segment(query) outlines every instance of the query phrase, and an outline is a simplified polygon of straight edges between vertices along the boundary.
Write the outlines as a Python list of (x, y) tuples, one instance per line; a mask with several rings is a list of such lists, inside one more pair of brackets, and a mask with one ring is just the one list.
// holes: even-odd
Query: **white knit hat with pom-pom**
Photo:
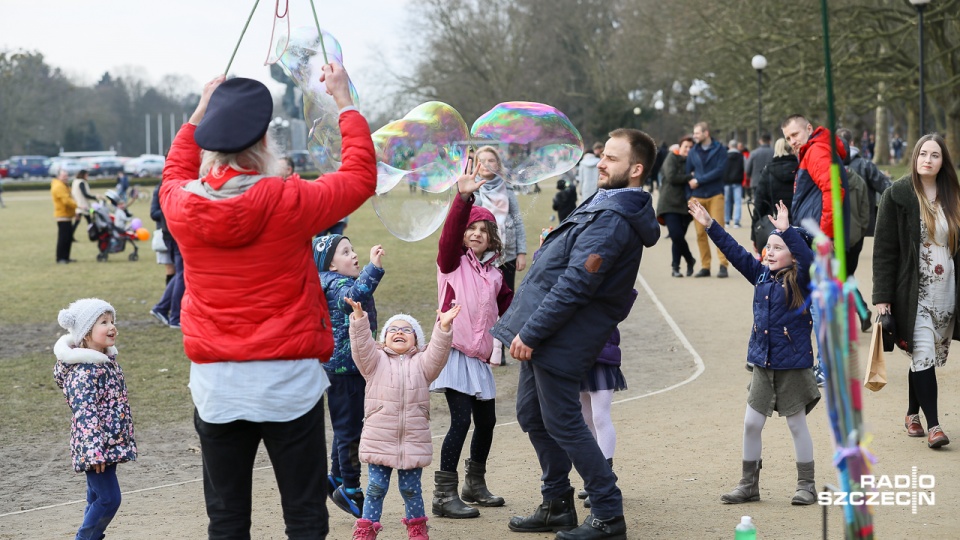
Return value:
[(380, 333), (380, 342), (383, 343), (386, 337), (387, 328), (389, 328), (394, 321), (401, 320), (410, 324), (414, 330), (417, 342), (416, 343), (416, 348), (423, 348), (426, 344), (424, 334), (421, 326), (418, 321), (411, 316), (407, 314), (400, 313), (390, 318), (383, 326)]
[(60, 311), (58, 317), (58, 322), (62, 328), (67, 329), (76, 344), (81, 342), (90, 332), (97, 320), (103, 313), (111, 312), (116, 323), (116, 312), (112, 305), (103, 300), (95, 298), (78, 299), (67, 308)]

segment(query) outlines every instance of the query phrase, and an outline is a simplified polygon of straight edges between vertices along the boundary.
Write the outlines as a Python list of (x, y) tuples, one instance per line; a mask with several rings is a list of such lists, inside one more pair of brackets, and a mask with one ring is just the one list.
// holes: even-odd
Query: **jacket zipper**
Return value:
[(399, 468), (402, 467), (404, 460), (404, 440), (406, 392), (406, 376), (407, 362), (404, 362), (405, 355), (400, 355), (401, 379), (400, 413), (399, 426), (399, 436), (398, 438), (400, 454)]

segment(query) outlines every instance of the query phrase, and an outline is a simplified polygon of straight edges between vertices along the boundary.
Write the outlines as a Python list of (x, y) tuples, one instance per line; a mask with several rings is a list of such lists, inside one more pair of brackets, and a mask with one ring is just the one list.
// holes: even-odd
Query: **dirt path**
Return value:
[[(728, 280), (669, 277), (669, 241), (665, 239), (645, 256), (638, 285), (640, 296), (632, 314), (622, 326), (625, 370), (630, 389), (618, 394), (613, 414), (619, 435), (615, 466), (624, 494), (630, 538), (729, 538), (741, 514), (754, 516), (763, 539), (820, 537), (822, 508), (790, 506), (795, 483), (794, 453), (786, 423), (775, 416), (766, 425), (760, 503), (731, 506), (719, 504), (719, 495), (732, 487), (739, 478), (742, 420), (749, 375), (743, 368), (750, 323), (751, 286), (737, 275)], [(875, 520), (878, 537), (901, 538), (926, 534), (951, 537), (960, 529), (958, 473), (960, 469), (955, 448), (960, 448), (959, 397), (956, 358), (940, 371), (940, 412), (943, 425), (958, 441), (938, 452), (927, 449), (924, 440), (906, 438), (902, 424), (906, 392), (906, 358), (898, 353), (888, 355), (891, 382), (882, 392), (865, 394), (866, 418), (874, 438), (869, 447), (879, 459), (876, 474), (910, 475), (912, 465), (936, 478), (935, 506), (920, 506), (914, 516), (908, 506), (876, 508)], [(139, 432), (141, 460), (121, 468), (121, 484), (125, 492), (123, 506), (110, 528), (110, 538), (203, 538), (206, 526), (196, 437), (189, 423), (161, 432)], [(0, 501), (0, 538), (69, 538), (75, 531), (82, 511), (83, 477), (64, 472), (68, 459), (63, 441), (36, 440), (0, 450), (0, 459), (18, 465), (5, 467)], [(487, 478), (494, 491), (508, 499), (505, 508), (483, 510), (479, 520), (430, 519), (433, 538), (553, 538), (548, 534), (515, 535), (505, 528), (510, 515), (529, 513), (539, 502), (539, 470), (530, 444), (513, 420), (517, 365), (496, 369), (499, 388), (498, 425)], [(284, 538), (279, 500), (269, 464), (262, 456), (255, 478), (254, 538)], [(815, 444), (818, 488), (825, 482), (836, 484), (836, 472), (829, 466), (833, 453), (823, 402), (808, 417)], [(400, 523), (403, 503), (395, 490), (386, 499), (381, 539), (405, 539)], [(331, 539), (349, 538), (353, 519), (331, 505)], [(437, 398), (433, 404), (435, 438), (446, 430), (445, 404)], [(830, 538), (843, 538), (841, 512), (830, 509)], [(859, 273), (869, 277), (872, 242), (867, 244)], [(425, 499), (432, 490), (432, 466), (424, 474)], [(740, 242), (747, 242), (748, 229), (734, 231)], [(869, 297), (869, 279), (860, 288)]]

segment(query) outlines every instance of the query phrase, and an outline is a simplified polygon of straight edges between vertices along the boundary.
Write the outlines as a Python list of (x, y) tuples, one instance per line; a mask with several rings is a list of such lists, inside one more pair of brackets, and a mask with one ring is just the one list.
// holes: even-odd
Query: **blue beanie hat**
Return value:
[(315, 238), (312, 243), (313, 249), (313, 257), (319, 273), (328, 271), (337, 248), (340, 242), (348, 237), (337, 234), (332, 234)]

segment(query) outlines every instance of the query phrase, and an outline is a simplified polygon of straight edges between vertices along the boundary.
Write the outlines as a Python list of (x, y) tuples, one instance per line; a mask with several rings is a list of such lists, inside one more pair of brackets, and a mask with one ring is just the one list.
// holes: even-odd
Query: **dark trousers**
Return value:
[(516, 266), (516, 259), (505, 262), (500, 268), (504, 278), (504, 282), (512, 291), (515, 290)]
[(72, 241), (73, 226), (71, 221), (57, 221), (58, 231), (56, 251), (56, 261), (62, 261), (69, 260), (70, 256)]
[(542, 470), (542, 496), (545, 501), (560, 498), (571, 488), (569, 474), (573, 466), (582, 478), (590, 498), (592, 514), (599, 518), (609, 518), (623, 515), (622, 493), (616, 485), (616, 477), (586, 424), (581, 410), (579, 380), (559, 376), (539, 367), (535, 359), (521, 363), (516, 403), (518, 423), (533, 444)]
[(118, 482), (116, 470), (117, 464), (108, 464), (102, 474), (86, 470), (87, 487), (86, 504), (83, 522), (76, 535), (76, 539), (83, 540), (99, 540), (104, 537), (104, 532), (116, 514), (121, 503), (121, 493)]
[(364, 418), (365, 380), (361, 374), (333, 374), (328, 372), (330, 386), (327, 392), (327, 399), (333, 433), (333, 440), (331, 446), (331, 473), (334, 477), (341, 478), (345, 488), (360, 488), (361, 467), (359, 457), (359, 447)]
[(693, 217), (687, 214), (673, 213), (664, 213), (662, 215), (666, 224), (669, 236), (672, 243), (672, 268), (679, 270), (681, 259), (682, 258), (689, 264), (693, 264), (695, 259), (685, 238), (686, 233)]
[(154, 307), (155, 310), (167, 317), (171, 325), (180, 325), (180, 310), (181, 302), (185, 289), (183, 273), (183, 260), (177, 244), (175, 242), (170, 244), (169, 248), (175, 267), (175, 273), (172, 279), (168, 280), (165, 290), (160, 300)]
[(261, 439), (270, 457), (280, 494), (286, 534), (289, 539), (325, 539), (329, 529), (329, 515), (326, 508), (326, 460), (317, 458), (326, 454), (323, 403), (322, 398), (311, 411), (292, 421), (258, 423), (240, 420), (224, 424), (215, 424), (204, 422), (196, 411), (194, 417), (195, 427), (200, 439), (203, 468), (204, 495), (209, 522), (207, 535), (211, 539), (250, 539), (253, 465)]
[[(853, 276), (858, 267), (859, 260), (863, 247), (864, 239), (862, 239), (852, 246), (849, 247), (846, 252), (847, 270), (847, 276)], [(859, 288), (855, 288), (854, 293), (862, 303), (864, 300)]]

